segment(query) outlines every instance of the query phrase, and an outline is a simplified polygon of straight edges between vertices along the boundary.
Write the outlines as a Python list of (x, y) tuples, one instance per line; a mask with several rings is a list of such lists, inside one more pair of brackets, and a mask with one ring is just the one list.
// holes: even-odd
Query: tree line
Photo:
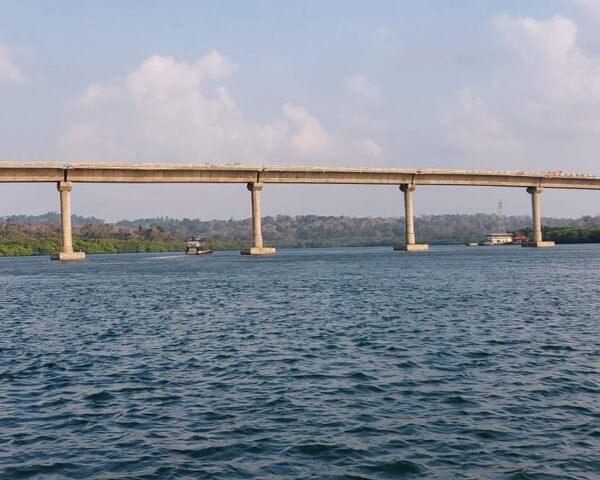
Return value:
[[(73, 216), (74, 248), (89, 253), (119, 253), (181, 251), (185, 250), (185, 240), (192, 235), (200, 237), (217, 250), (236, 250), (252, 243), (252, 219), (226, 220), (173, 219), (168, 217), (127, 220), (111, 223), (92, 217)], [(404, 218), (328, 216), (307, 215), (297, 216), (278, 215), (263, 217), (263, 235), (267, 244), (282, 247), (372, 246), (402, 244), (404, 231)], [(47, 255), (60, 250), (60, 215), (54, 212), (38, 216), (13, 216), (0, 219), (0, 256), (29, 255)], [(484, 235), (496, 229), (497, 216), (493, 214), (458, 214), (454, 215), (426, 215), (415, 218), (415, 228), (418, 241), (433, 244), (456, 244), (481, 241)], [(544, 218), (544, 238), (559, 243), (575, 243), (600, 242), (600, 216), (587, 216), (576, 219)], [(530, 233), (531, 218), (526, 216), (507, 216), (505, 222), (508, 231)]]

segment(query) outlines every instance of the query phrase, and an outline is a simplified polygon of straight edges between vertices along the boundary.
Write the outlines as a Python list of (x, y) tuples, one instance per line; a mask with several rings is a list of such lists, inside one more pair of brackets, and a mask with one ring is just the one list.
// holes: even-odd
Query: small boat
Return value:
[(491, 233), (486, 235), (486, 240), (478, 245), (482, 246), (490, 246), (507, 245), (511, 245), (513, 241), (513, 234), (506, 232), (500, 233)]
[(208, 246), (204, 244), (194, 236), (190, 239), (186, 240), (186, 255), (209, 255), (213, 253), (213, 249)]
[(515, 238), (513, 234), (506, 231), (505, 220), (503, 212), (503, 205), (501, 200), (498, 200), (498, 206), (497, 221), (496, 232), (487, 234), (484, 242), (480, 242), (478, 246), (498, 246), (515, 245)]

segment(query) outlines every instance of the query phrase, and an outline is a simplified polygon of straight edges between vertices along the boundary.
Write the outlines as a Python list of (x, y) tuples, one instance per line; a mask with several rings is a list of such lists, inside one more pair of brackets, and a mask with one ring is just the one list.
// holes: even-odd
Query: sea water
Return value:
[(426, 254), (395, 253), (389, 248), (355, 248), (279, 250), (274, 257), (251, 258), (229, 253), (192, 257), (176, 254), (91, 255), (82, 263), (59, 263), (40, 257), (0, 259), (0, 478), (80, 479), (235, 478), (367, 478), (597, 478), (600, 474), (600, 244), (539, 250), (514, 247), (434, 247)]

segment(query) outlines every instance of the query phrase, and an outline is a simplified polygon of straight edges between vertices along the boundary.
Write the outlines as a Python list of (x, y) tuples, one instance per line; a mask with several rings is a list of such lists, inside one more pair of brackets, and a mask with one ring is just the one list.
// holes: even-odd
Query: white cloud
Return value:
[(238, 108), (232, 94), (225, 85), (212, 83), (230, 77), (236, 70), (236, 65), (215, 50), (193, 62), (182, 62), (170, 57), (152, 55), (122, 81), (112, 85), (92, 84), (79, 97), (78, 103), (86, 108), (79, 119), (72, 124), (62, 137), (62, 145), (68, 158), (73, 161), (82, 160), (129, 161), (198, 162), (222, 163), (227, 162), (260, 163), (288, 161), (318, 162), (327, 159), (331, 162), (337, 143), (320, 123), (304, 106), (287, 103), (283, 105), (281, 117), (267, 123), (259, 123), (246, 118)]
[(464, 89), (458, 93), (455, 107), (452, 111), (442, 115), (442, 122), (444, 129), (444, 138), (447, 143), (458, 150), (479, 153), (485, 152), (490, 153), (505, 153), (515, 151), (519, 146), (519, 142), (507, 129), (500, 120), (491, 113), (483, 100), (475, 96), (470, 89)]
[(503, 80), (506, 98), (501, 98), (500, 101), (509, 101), (516, 111), (513, 115), (527, 127), (540, 131), (557, 130), (583, 133), (600, 120), (600, 61), (585, 55), (577, 45), (577, 27), (571, 20), (556, 16), (546, 20), (538, 20), (530, 18), (504, 18), (497, 25), (498, 31), (514, 56), (512, 68), (514, 73)]
[(18, 82), (24, 80), (24, 75), (14, 62), (12, 50), (4, 44), (0, 43), (0, 83), (5, 82)]
[(95, 108), (101, 104), (111, 101), (121, 93), (119, 88), (115, 86), (98, 84), (97, 82), (88, 86), (81, 95), (78, 96), (75, 100), (75, 105), (83, 109), (91, 109)]
[(372, 132), (383, 133), (389, 130), (390, 126), (379, 116), (375, 117), (362, 111), (352, 110), (342, 110), (339, 115), (339, 122), (345, 127), (356, 132)]
[(568, 160), (572, 167), (589, 168), (589, 163), (575, 154), (580, 151), (597, 156), (600, 152), (600, 60), (586, 55), (577, 43), (577, 25), (570, 19), (558, 15), (544, 20), (519, 17), (501, 17), (493, 24), (501, 46), (506, 54), (501, 57), (504, 61), (487, 87), (468, 88), (459, 92), (453, 106), (441, 115), (444, 139), (447, 143), (463, 152), (480, 153), (510, 152), (529, 162), (528, 166), (540, 168), (555, 166), (565, 167), (565, 152), (570, 152)]
[(380, 100), (380, 89), (367, 80), (364, 74), (359, 74), (346, 78), (344, 84), (347, 91), (356, 96), (362, 99), (374, 102)]
[(600, 0), (571, 0), (574, 4), (580, 7), (586, 11), (595, 16), (600, 17)]
[(317, 119), (310, 115), (304, 107), (293, 105), (288, 103), (283, 105), (283, 112), (286, 118), (298, 127), (299, 131), (292, 135), (291, 142), (293, 146), (298, 152), (310, 155), (325, 151), (332, 146), (332, 141)]
[(130, 132), (126, 129), (113, 128), (108, 125), (102, 125), (97, 122), (81, 121), (72, 125), (64, 133), (62, 137), (62, 142), (71, 156), (67, 160), (82, 162), (109, 162), (113, 161), (128, 162), (141, 161), (136, 155), (126, 140), (127, 136)]
[(571, 20), (560, 16), (556, 16), (542, 21), (531, 18), (523, 18), (501, 17), (496, 22), (496, 27), (506, 44), (510, 46), (515, 53), (522, 56), (526, 60), (554, 63), (560, 65), (565, 65), (576, 52), (575, 47), (577, 27)]
[(355, 145), (358, 150), (369, 157), (374, 158), (380, 157), (382, 154), (382, 149), (380, 145), (372, 139), (367, 137), (363, 137), (355, 141)]
[(381, 160), (383, 156), (383, 148), (369, 135), (384, 135), (388, 129), (386, 122), (378, 115), (378, 108), (381, 97), (381, 92), (379, 88), (368, 81), (364, 74), (358, 74), (345, 79), (344, 83), (345, 89), (359, 102), (350, 102), (350, 109), (344, 109), (339, 114), (340, 124), (352, 134), (353, 140), (349, 143), (349, 147), (354, 157), (360, 160), (354, 164), (365, 163), (370, 161)]
[(230, 77), (237, 69), (237, 65), (215, 50), (213, 50), (206, 55), (200, 58), (197, 62), (196, 67), (198, 71), (202, 76), (213, 79), (225, 79)]

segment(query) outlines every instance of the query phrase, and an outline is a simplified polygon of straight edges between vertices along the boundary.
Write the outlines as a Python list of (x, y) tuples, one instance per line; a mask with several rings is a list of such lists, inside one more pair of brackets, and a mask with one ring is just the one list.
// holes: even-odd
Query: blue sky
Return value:
[[(342, 165), (580, 171), (600, 174), (600, 39), (596, 34), (600, 21), (600, 0), (476, 1), (169, 1), (122, 2), (14, 1), (0, 2), (0, 161), (108, 161)], [(75, 186), (73, 211), (109, 219), (161, 215), (209, 218), (248, 217), (250, 200), (243, 186), (176, 185), (172, 186)], [(393, 187), (269, 187), (264, 194), (264, 213), (374, 215), (402, 215), (401, 194)], [(416, 213), (494, 212), (498, 197), (503, 199), (507, 214), (528, 213), (529, 197), (520, 190), (441, 188), (421, 188), (416, 195)], [(58, 209), (58, 198), (52, 185), (0, 185), (0, 214), (37, 213)], [(546, 215), (565, 216), (600, 213), (600, 203), (596, 192), (545, 192), (542, 206)]]

